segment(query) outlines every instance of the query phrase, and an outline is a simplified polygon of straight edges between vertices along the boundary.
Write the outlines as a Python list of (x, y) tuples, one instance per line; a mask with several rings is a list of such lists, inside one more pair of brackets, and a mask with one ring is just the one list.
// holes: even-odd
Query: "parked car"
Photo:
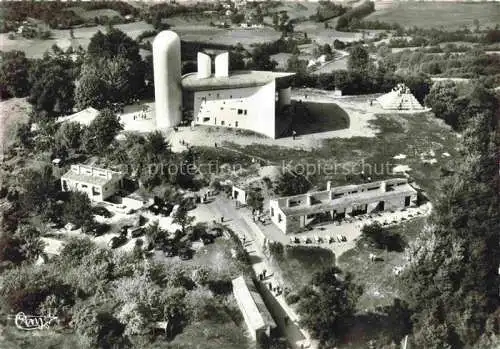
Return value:
[(130, 225), (125, 225), (120, 228), (120, 234), (126, 236), (128, 233), (129, 228), (131, 228), (134, 226)]
[(114, 249), (119, 247), (126, 243), (127, 239), (125, 236), (121, 235), (119, 236), (114, 237), (109, 241), (108, 246), (113, 249)]
[(181, 260), (188, 260), (192, 258), (193, 254), (192, 250), (188, 248), (181, 248), (178, 253)]
[(92, 207), (92, 212), (94, 215), (98, 215), (108, 218), (112, 217), (113, 215), (109, 210), (102, 206), (96, 206)]
[(175, 250), (173, 246), (169, 245), (164, 245), (163, 248), (164, 255), (167, 257), (171, 257), (175, 256)]
[(214, 243), (215, 239), (215, 236), (211, 234), (204, 234), (201, 236), (201, 240), (204, 245), (208, 245), (209, 244)]
[(110, 228), (109, 224), (95, 222), (90, 229), (89, 232), (95, 236), (99, 236), (103, 234), (109, 230)]
[(211, 234), (217, 237), (222, 237), (223, 233), (223, 229), (218, 227), (215, 227), (210, 230), (210, 234)]
[(144, 228), (140, 227), (131, 227), (127, 229), (127, 235), (131, 238), (136, 238), (143, 235), (144, 233)]

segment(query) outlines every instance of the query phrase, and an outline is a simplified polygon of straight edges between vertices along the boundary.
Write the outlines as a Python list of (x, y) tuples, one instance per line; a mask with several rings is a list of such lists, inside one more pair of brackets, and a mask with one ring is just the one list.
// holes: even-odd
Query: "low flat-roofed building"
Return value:
[(269, 205), (271, 220), (285, 233), (293, 233), (298, 231), (314, 221), (332, 221), (346, 216), (387, 210), (396, 210), (416, 205), (417, 197), (417, 192), (408, 182), (406, 178), (395, 178), (382, 181), (331, 188), (329, 181), (326, 190), (291, 196), (271, 199)]
[(123, 174), (120, 172), (79, 164), (77, 165), (72, 165), (70, 170), (61, 177), (61, 181), (62, 191), (78, 191), (86, 193), (92, 201), (103, 201), (117, 192), (123, 185)]
[(87, 108), (73, 114), (58, 118), (56, 122), (58, 123), (71, 122), (75, 122), (85, 126), (89, 126), (95, 118), (99, 115), (99, 111), (94, 108), (90, 107)]
[(245, 280), (243, 276), (241, 276), (233, 280), (232, 279), (233, 292), (238, 305), (248, 327), (251, 336), (255, 341), (261, 333), (265, 334), (266, 336), (270, 337), (277, 326), (265, 304), (260, 294), (253, 283), (251, 284)]

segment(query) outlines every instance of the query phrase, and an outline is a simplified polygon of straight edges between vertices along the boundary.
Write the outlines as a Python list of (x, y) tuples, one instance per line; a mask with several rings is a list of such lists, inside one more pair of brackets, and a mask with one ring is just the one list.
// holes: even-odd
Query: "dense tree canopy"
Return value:
[(405, 274), (404, 283), (410, 305), (416, 312), (414, 319), (414, 342), (423, 344), (427, 348), (476, 348), (475, 344), (484, 332), (486, 324), (498, 307), (498, 267), (500, 263), (499, 235), (500, 227), (500, 210), (498, 180), (498, 168), (495, 155), (496, 147), (495, 131), (496, 123), (492, 121), (493, 115), (486, 104), (481, 113), (469, 114), (465, 126), (460, 151), (461, 155), (456, 160), (453, 174), (442, 179), (433, 214), (428, 226), (421, 234), (410, 250), (411, 266)]
[(357, 300), (361, 294), (361, 290), (358, 285), (353, 284), (351, 275), (348, 274), (343, 277), (339, 276), (340, 271), (335, 267), (330, 267), (315, 273), (312, 278), (312, 286), (305, 286), (299, 293), (300, 298), (297, 309), (301, 317), (301, 324), (311, 331), (312, 335), (326, 345), (333, 345), (345, 332), (350, 319), (354, 312)]
[(25, 55), (25, 53), (21, 51), (8, 51), (10, 52), (0, 53), (0, 95), (2, 99), (13, 96), (16, 97), (23, 97), (28, 95), (29, 91), (29, 62)]
[(45, 111), (50, 115), (57, 114), (71, 113), (74, 104), (75, 74), (75, 68), (73, 62), (68, 58), (45, 55), (43, 59), (35, 60), (31, 67), (29, 77), (31, 88), (28, 100), (37, 111)]
[(108, 148), (114, 140), (116, 136), (123, 128), (123, 127), (118, 116), (109, 109), (103, 109), (85, 130), (83, 137), (83, 147), (88, 153), (99, 154), (107, 151)]
[(285, 171), (282, 175), (277, 182), (275, 190), (277, 194), (284, 196), (291, 195), (296, 195), (306, 193), (310, 188), (311, 184), (306, 177), (300, 174), (296, 174), (289, 171)]

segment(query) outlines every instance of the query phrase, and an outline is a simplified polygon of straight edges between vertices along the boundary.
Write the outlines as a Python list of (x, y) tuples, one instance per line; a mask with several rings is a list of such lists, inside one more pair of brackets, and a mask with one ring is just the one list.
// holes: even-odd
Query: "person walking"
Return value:
[(293, 130), (292, 133), (292, 139), (295, 140), (296, 138), (296, 134), (297, 134), (295, 130)]

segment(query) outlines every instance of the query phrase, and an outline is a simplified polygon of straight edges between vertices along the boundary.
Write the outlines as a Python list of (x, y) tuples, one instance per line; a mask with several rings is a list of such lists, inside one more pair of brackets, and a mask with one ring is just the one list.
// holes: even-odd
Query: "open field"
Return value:
[(294, 246), (285, 249), (285, 258), (281, 260), (275, 260), (282, 272), (281, 276), (284, 281), (286, 286), (294, 290), (300, 289), (301, 287), (310, 283), (312, 274), (317, 271), (321, 270), (322, 268), (335, 265), (335, 256), (331, 250), (315, 247)]
[(408, 28), (414, 26), (425, 28), (441, 27), (446, 30), (455, 30), (464, 26), (473, 27), (473, 22), (476, 18), (482, 27), (494, 27), (500, 21), (500, 4), (483, 2), (479, 3), (447, 2), (394, 2), (391, 6), (377, 11), (366, 17), (366, 20), (377, 20), (390, 23), (397, 23)]
[[(318, 2), (280, 2), (282, 3), (278, 6), (270, 10), (273, 12), (287, 11), (288, 16), (292, 19), (302, 18), (306, 17), (307, 18), (312, 15), (316, 14), (316, 11), (319, 5)], [(268, 19), (271, 20), (271, 18)]]
[[(273, 41), (279, 39), (280, 33), (269, 27), (245, 29), (244, 28), (228, 29), (217, 28), (209, 25), (209, 20), (203, 17), (199, 20), (192, 18), (187, 18), (174, 17), (168, 22), (172, 26), (171, 30), (176, 31), (182, 40), (204, 42), (231, 45), (241, 44), (248, 48), (253, 44), (257, 43)], [(105, 31), (105, 26), (74, 28), (74, 38), (70, 38), (70, 30), (51, 30), (52, 34), (52, 38), (48, 40), (31, 40), (23, 38), (17, 38), (14, 40), (8, 40), (8, 33), (0, 33), (0, 47), (1, 51), (18, 50), (24, 51), (29, 58), (39, 58), (55, 44), (65, 50), (71, 46), (75, 48), (81, 45), (84, 49), (88, 46), (90, 39), (98, 30)], [(135, 38), (144, 31), (153, 30), (153, 26), (143, 21), (115, 25), (114, 27), (123, 31), (132, 38)]]
[[(349, 332), (345, 336), (343, 348), (365, 349), (367, 340), (374, 339), (389, 338), (395, 330), (390, 318), (377, 312), (377, 307), (389, 307), (394, 305), (394, 299), (404, 299), (404, 295), (399, 290), (399, 277), (394, 272), (393, 267), (403, 267), (407, 263), (404, 253), (388, 252), (364, 246), (360, 246), (349, 251), (339, 258), (337, 266), (345, 272), (350, 272), (353, 276), (353, 281), (363, 287), (363, 292), (357, 304), (358, 313), (354, 316), (353, 325)], [(426, 219), (419, 218), (392, 228), (392, 231), (401, 235), (406, 243), (412, 241), (423, 227)], [(369, 258), (369, 253), (373, 253), (383, 260), (371, 262)]]
[(310, 39), (315, 40), (319, 44), (328, 44), (332, 45), (335, 39), (347, 42), (356, 41), (360, 40), (362, 37), (362, 33), (344, 32), (340, 32), (333, 29), (324, 29), (324, 23), (311, 21), (306, 21), (297, 24), (294, 30), (298, 32), (300, 31), (306, 33)]
[[(74, 40), (70, 36), (70, 30), (51, 30), (52, 34), (52, 38), (48, 40), (32, 40), (21, 38), (14, 40), (9, 40), (7, 33), (0, 33), (0, 49), (4, 51), (15, 50), (20, 50), (25, 52), (27, 57), (32, 58), (38, 58), (43, 56), (43, 53), (50, 49), (55, 44), (65, 50), (71, 46), (75, 48), (81, 45), (83, 48), (87, 48), (91, 38), (98, 30), (105, 31), (106, 26), (96, 26), (92, 27), (74, 28)], [(114, 27), (123, 31), (132, 38), (136, 38), (138, 35), (147, 30), (153, 30), (153, 26), (142, 21), (130, 23), (114, 25)]]
[[(295, 142), (300, 143), (308, 139), (313, 139), (319, 135), (325, 135), (325, 139), (318, 140), (316, 147), (294, 149), (275, 144), (287, 141), (293, 146), (294, 142), (288, 139), (278, 139), (272, 146), (264, 140), (257, 143), (245, 145), (246, 142), (234, 141), (230, 144), (232, 148), (267, 160), (271, 163), (279, 164), (291, 162), (292, 166), (320, 163), (331, 166), (345, 166), (349, 171), (338, 171), (334, 173), (323, 173), (320, 167), (316, 166), (316, 171), (310, 174), (309, 179), (315, 184), (323, 186), (326, 180), (332, 180), (334, 186), (356, 181), (357, 175), (362, 167), (365, 173), (371, 172), (373, 179), (390, 177), (395, 166), (409, 166), (408, 175), (432, 196), (435, 191), (436, 180), (441, 176), (442, 170), (450, 167), (449, 163), (456, 151), (458, 139), (451, 129), (440, 120), (436, 119), (432, 113), (408, 114), (388, 113), (360, 114), (360, 120), (353, 119), (353, 114), (365, 104), (369, 97), (365, 96), (349, 97), (349, 109), (340, 104), (350, 117), (350, 129), (300, 136)], [(367, 124), (367, 132), (363, 135), (353, 135), (349, 137), (334, 136), (343, 133), (349, 134), (354, 122), (362, 122)], [(308, 100), (320, 100), (320, 96), (309, 92)], [(394, 156), (404, 154), (404, 158)]]
[(20, 124), (28, 122), (28, 114), (31, 109), (31, 105), (27, 102), (25, 98), (12, 98), (8, 100), (0, 102), (0, 156), (4, 148), (10, 145), (15, 138), (17, 127)]

